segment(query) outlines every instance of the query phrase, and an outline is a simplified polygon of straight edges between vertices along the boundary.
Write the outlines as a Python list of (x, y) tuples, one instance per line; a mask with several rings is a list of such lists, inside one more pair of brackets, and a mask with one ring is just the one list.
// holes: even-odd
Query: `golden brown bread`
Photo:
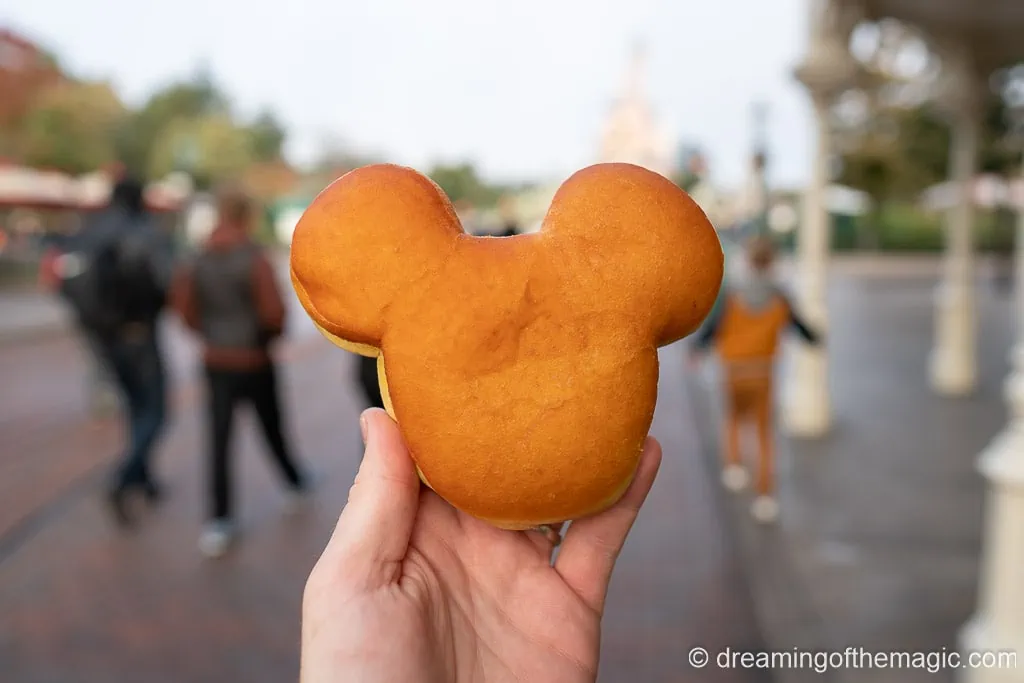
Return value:
[(723, 254), (717, 235), (700, 208), (680, 189), (656, 173), (629, 164), (601, 164), (578, 171), (559, 188), (539, 233), (506, 238), (473, 237), (464, 233), (449, 201), (431, 180), (411, 169), (377, 164), (348, 173), (323, 190), (301, 218), (292, 240), (291, 275), (299, 300), (323, 333), (344, 348), (377, 358), (388, 411), (397, 422), (424, 481), (455, 507), (503, 528), (525, 528), (592, 515), (617, 501), (632, 479), (654, 414), (658, 377), (657, 348), (693, 332), (708, 313), (722, 284)]

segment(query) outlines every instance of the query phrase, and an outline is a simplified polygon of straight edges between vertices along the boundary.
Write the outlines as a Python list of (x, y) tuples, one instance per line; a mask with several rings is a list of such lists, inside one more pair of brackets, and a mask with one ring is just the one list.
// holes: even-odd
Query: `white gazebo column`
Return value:
[[(857, 65), (848, 51), (849, 36), (857, 19), (849, 4), (819, 0), (811, 3), (812, 16), (810, 49), (804, 61), (796, 70), (795, 76), (808, 90), (813, 106), (815, 132), (815, 145), (810, 177), (803, 201), (803, 212), (798, 237), (795, 289), (796, 306), (818, 333), (825, 334), (828, 325), (826, 296), (827, 268), (831, 230), (826, 194), (831, 178), (830, 168), (833, 151), (830, 112), (836, 97), (849, 87), (857, 72)], [(831, 413), (827, 356), (824, 346), (812, 347), (802, 344), (796, 348), (787, 382), (781, 419), (786, 429), (795, 436), (814, 437), (824, 435), (831, 426)]]
[(936, 291), (935, 339), (929, 362), (931, 383), (935, 391), (944, 395), (957, 396), (971, 393), (976, 386), (975, 326), (973, 247), (973, 206), (971, 190), (977, 167), (979, 149), (980, 127), (984, 98), (982, 81), (975, 73), (966, 51), (962, 49), (947, 53), (940, 103), (949, 115), (952, 127), (950, 158), (950, 178), (956, 190), (956, 204), (948, 213), (946, 227), (946, 249), (942, 280)]
[(973, 668), (964, 670), (963, 680), (967, 683), (1024, 683), (1024, 205), (1019, 205), (1016, 253), (1017, 340), (1011, 352), (1011, 373), (1004, 388), (1011, 418), (1005, 429), (979, 457), (978, 467), (989, 485), (978, 605), (974, 616), (961, 632), (961, 644), (964, 655), (979, 651), (1011, 651), (1017, 653), (1016, 667)]
[[(826, 294), (827, 279), (826, 274), (829, 249), (830, 221), (826, 200), (831, 152), (831, 136), (828, 120), (829, 104), (825, 99), (812, 93), (815, 114), (816, 142), (810, 180), (803, 199), (802, 216), (798, 238), (798, 255), (795, 285), (796, 302), (800, 312), (815, 330), (824, 335), (828, 323)], [(828, 359), (824, 346), (813, 347), (801, 343), (794, 351), (782, 418), (788, 431), (797, 436), (813, 437), (825, 434), (831, 425), (831, 411), (828, 378)]]

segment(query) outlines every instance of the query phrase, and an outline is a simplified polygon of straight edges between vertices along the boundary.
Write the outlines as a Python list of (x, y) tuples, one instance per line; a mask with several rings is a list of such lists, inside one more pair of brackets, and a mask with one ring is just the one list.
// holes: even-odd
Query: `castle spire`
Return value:
[(624, 88), (614, 100), (603, 128), (598, 156), (601, 162), (622, 162), (638, 164), (664, 174), (670, 172), (671, 152), (662, 131), (657, 124), (646, 92), (647, 46), (644, 40), (636, 40), (633, 45), (625, 76)]
[(644, 100), (644, 80), (647, 69), (647, 47), (645, 39), (639, 38), (634, 41), (631, 53), (630, 63), (627, 72), (624, 96), (627, 100), (638, 102)]

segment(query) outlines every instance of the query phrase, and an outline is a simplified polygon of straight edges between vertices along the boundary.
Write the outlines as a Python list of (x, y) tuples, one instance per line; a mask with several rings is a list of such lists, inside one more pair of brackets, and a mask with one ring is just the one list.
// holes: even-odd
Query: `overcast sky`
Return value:
[(269, 105), (290, 130), (289, 157), (302, 163), (330, 139), (393, 161), (423, 167), (434, 161), (473, 160), (490, 178), (506, 180), (559, 179), (594, 160), (601, 123), (621, 83), (633, 43), (642, 38), (648, 49), (647, 89), (662, 124), (680, 141), (696, 143), (709, 153), (714, 178), (731, 186), (743, 181), (751, 147), (751, 103), (759, 99), (770, 103), (771, 176), (777, 183), (792, 184), (805, 179), (809, 155), (809, 104), (790, 74), (805, 45), (806, 0), (216, 0), (0, 0), (0, 25), (8, 24), (59, 54), (68, 68), (82, 76), (111, 79), (126, 99), (135, 103), (164, 83), (190, 74), (203, 63), (245, 113)]

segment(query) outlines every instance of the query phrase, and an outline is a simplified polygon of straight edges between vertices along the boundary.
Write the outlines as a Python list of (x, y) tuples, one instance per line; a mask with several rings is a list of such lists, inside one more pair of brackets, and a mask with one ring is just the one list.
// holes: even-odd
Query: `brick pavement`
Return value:
[[(240, 429), (237, 456), (243, 541), (238, 550), (219, 562), (203, 562), (194, 549), (201, 518), (202, 431), (191, 376), (191, 349), (170, 329), (171, 347), (179, 398), (174, 423), (156, 461), (173, 492), (166, 505), (145, 519), (137, 534), (113, 530), (97, 496), (97, 475), (106, 469), (120, 437), (114, 423), (95, 425), (85, 421), (79, 397), (68, 386), (81, 364), (73, 340), (58, 340), (0, 351), (0, 371), (11, 373), (26, 390), (0, 399), (0, 632), (0, 681), (19, 683), (70, 683), (262, 681), (293, 680), (297, 669), (298, 610), (304, 579), (332, 529), (357, 466), (356, 398), (351, 383), (350, 358), (313, 336), (294, 348), (284, 377), (297, 449), (325, 479), (311, 506), (299, 517), (282, 515), (281, 495), (254, 429)], [(678, 347), (664, 352), (662, 395), (653, 432), (662, 439), (667, 454), (662, 473), (621, 560), (608, 601), (601, 681), (761, 681), (767, 677), (749, 672), (707, 672), (697, 677), (685, 661), (689, 647), (759, 649), (761, 641), (731, 534), (724, 522), (715, 489), (709, 486), (683, 384)]]

